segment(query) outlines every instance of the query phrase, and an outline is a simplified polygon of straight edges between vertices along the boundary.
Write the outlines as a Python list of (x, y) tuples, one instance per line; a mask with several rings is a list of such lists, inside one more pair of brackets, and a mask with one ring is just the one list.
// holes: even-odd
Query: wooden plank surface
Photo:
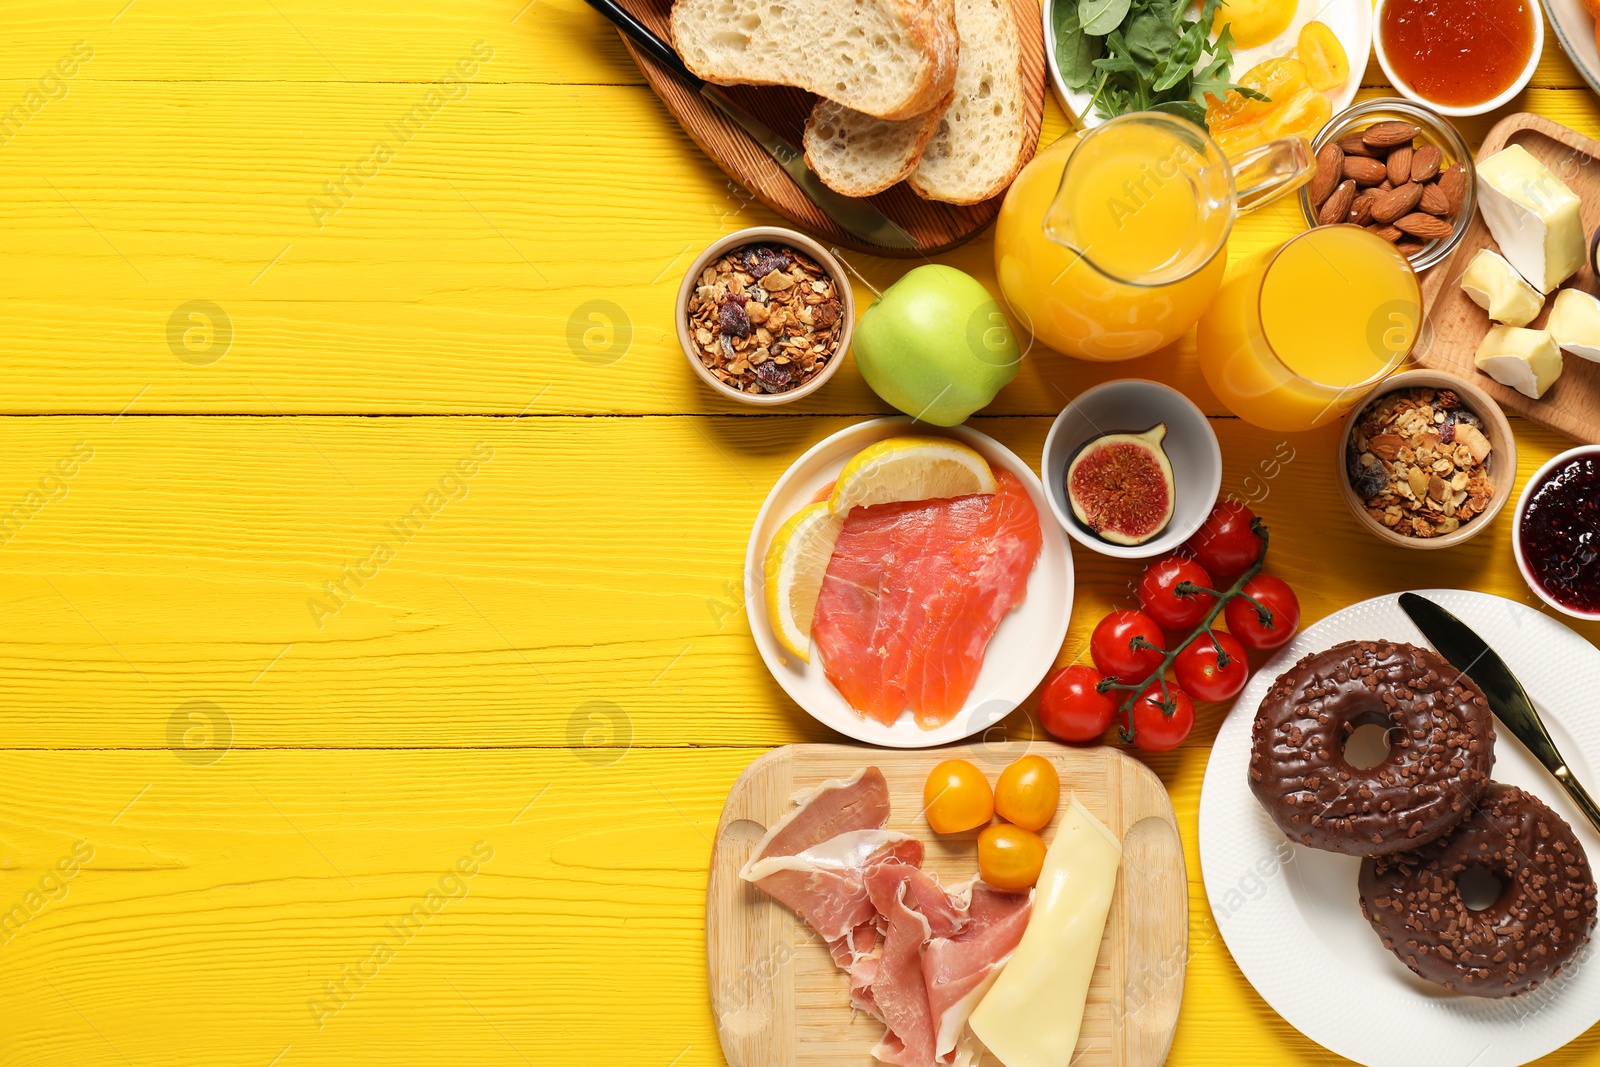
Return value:
[[(747, 527), (768, 485), (796, 454), (855, 415), (884, 411), (848, 364), (825, 394), (780, 416), (747, 418), (695, 386), (671, 337), (670, 295), (687, 257), (725, 231), (773, 220), (699, 154), (641, 82), (614, 34), (581, 0), (9, 0), (0, 12), (0, 102), (9, 110), (82, 41), (94, 56), (0, 147), (0, 301), (6, 320), (0, 414), (0, 423), (0, 571), (8, 625), (0, 647), (0, 1062), (22, 1064), (582, 1063), (680, 1067), (721, 1064), (705, 976), (703, 904), (711, 837), (729, 787), (752, 758), (777, 743), (830, 739), (781, 696), (751, 649), (737, 592)], [(1511, 563), (1506, 523), (1439, 559), (1377, 547), (1327, 491), (1334, 435), (1273, 436), (1218, 417), (1226, 481), (1275, 526), (1273, 568), (1298, 586), (1309, 622), (1354, 600), (1415, 585), (1463, 585), (1531, 601)], [(1190, 960), (1172, 1065), (1330, 1063), (1255, 995), (1216, 935), (1195, 852), (1199, 783), (1220, 712), (1204, 708), (1191, 742), (1146, 761), (1170, 788), (1189, 867)], [(988, 414), (976, 423), (1034, 462), (1052, 414), (1086, 386), (1130, 373), (1168, 380), (1223, 416), (1195, 370), (1190, 339), (1134, 365), (1089, 366), (1037, 350)], [(307, 202), (356, 164), (481, 40), (494, 55), (319, 227)], [(1600, 134), (1600, 109), (1551, 41), (1530, 89), (1510, 105)], [(1137, 569), (1079, 555), (1080, 591), (1061, 662), (1079, 659), (1098, 615), (1127, 599)], [(427, 501), (429, 520), (319, 628), (307, 602), (368, 560), (386, 525)], [(382, 965), (372, 950), (482, 840), (495, 856)], [(619, 359), (569, 341), (569, 325), (594, 326), (592, 300), (612, 304), (631, 335)], [(1290, 204), (1239, 222), (1234, 257), (1299, 232)], [(1516, 419), (1524, 475), (1566, 442)], [(455, 500), (440, 482), (481, 441), (495, 449)], [(941, 258), (994, 285), (987, 239)], [(173, 313), (203, 299), (229, 316), (226, 345), (203, 322)], [(852, 254), (851, 264), (882, 289), (905, 265)], [(1593, 1031), (1547, 1063), (1600, 1063)], [(343, 982), (335, 1013), (311, 1010), (327, 982)], [(58, 885), (81, 840), (94, 855)], [(1022, 742), (1036, 727), (1013, 716), (1005, 740)], [(1052, 99), (1043, 139), (1065, 129)], [(1475, 142), (1493, 121), (1462, 123)]]

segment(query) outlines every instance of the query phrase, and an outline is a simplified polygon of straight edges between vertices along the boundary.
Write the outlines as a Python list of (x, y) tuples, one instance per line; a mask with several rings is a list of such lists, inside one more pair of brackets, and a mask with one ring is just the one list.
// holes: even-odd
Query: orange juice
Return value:
[(1278, 248), (1254, 255), (1237, 266), (1200, 320), (1197, 340), (1201, 367), (1208, 384), (1231, 412), (1260, 427), (1282, 431), (1307, 430), (1324, 424), (1347, 412), (1366, 391), (1405, 359), (1416, 339), (1421, 315), (1420, 287), (1408, 261), (1393, 245), (1368, 231), (1350, 225), (1311, 229)]
[[(1214, 163), (1159, 122), (1128, 121), (1132, 117), (1054, 142), (1025, 168), (1011, 186), (997, 221), (995, 235), (996, 272), (1004, 295), (1019, 324), (1055, 350), (1081, 358), (1103, 362), (1145, 355), (1174, 341), (1192, 325), (1223, 282), (1226, 239), (1234, 215), (1230, 192)], [(1047, 235), (1043, 221), (1053, 212), (1071, 229), (1070, 247)]]

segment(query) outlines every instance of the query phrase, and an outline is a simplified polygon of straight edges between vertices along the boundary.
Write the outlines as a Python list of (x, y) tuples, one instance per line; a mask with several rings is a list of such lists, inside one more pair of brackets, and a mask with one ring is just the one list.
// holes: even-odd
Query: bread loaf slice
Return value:
[(694, 74), (712, 83), (798, 86), (876, 118), (902, 120), (930, 112), (951, 90), (956, 76), (958, 45), (952, 0), (782, 0), (675, 0), (669, 20), (676, 51)]
[(806, 163), (829, 187), (847, 196), (864, 197), (884, 191), (912, 174), (939, 125), (941, 118), (954, 96), (950, 94), (929, 113), (904, 120), (884, 120), (867, 115), (830, 100), (818, 99), (805, 126), (803, 141)]
[(1004, 191), (1037, 149), (1037, 133), (1029, 135), (1021, 35), (1011, 0), (955, 0), (955, 14), (960, 43), (960, 54), (952, 105), (945, 111), (915, 170), (907, 178), (912, 190), (925, 199), (961, 204), (978, 203)]

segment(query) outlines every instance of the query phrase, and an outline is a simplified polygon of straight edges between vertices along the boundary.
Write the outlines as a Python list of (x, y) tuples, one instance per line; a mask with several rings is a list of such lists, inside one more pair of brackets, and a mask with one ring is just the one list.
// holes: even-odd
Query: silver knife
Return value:
[(704, 81), (692, 73), (669, 45), (614, 0), (586, 0), (589, 4), (625, 33), (648, 54), (744, 129), (778, 164), (813, 203), (842, 227), (862, 240), (885, 248), (912, 249), (919, 247), (918, 241), (867, 201), (844, 196), (827, 187), (806, 165), (801, 151), (728, 98), (719, 88)]
[(1399, 594), (1400, 606), (1444, 658), (1480, 686), (1496, 716), (1565, 789), (1594, 826), (1600, 831), (1600, 807), (1577, 779), (1558, 750), (1526, 692), (1504, 661), (1471, 629), (1443, 606), (1410, 592)]

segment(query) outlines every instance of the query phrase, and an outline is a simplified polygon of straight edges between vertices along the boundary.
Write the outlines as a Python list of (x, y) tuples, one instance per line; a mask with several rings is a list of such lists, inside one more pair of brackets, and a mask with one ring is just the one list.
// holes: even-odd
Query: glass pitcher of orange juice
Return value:
[(1141, 112), (1117, 117), (1096, 128), (1062, 138), (1040, 153), (1013, 182), (1001, 209), (995, 231), (996, 272), (1004, 295), (1018, 323), (1051, 348), (1079, 358), (1101, 361), (1131, 359), (1165, 347), (1195, 323), (1223, 281), (1226, 243), (1236, 216), (1297, 187), (1313, 173), (1309, 144), (1295, 136), (1240, 153), (1231, 163), (1202, 127), (1162, 112)]

